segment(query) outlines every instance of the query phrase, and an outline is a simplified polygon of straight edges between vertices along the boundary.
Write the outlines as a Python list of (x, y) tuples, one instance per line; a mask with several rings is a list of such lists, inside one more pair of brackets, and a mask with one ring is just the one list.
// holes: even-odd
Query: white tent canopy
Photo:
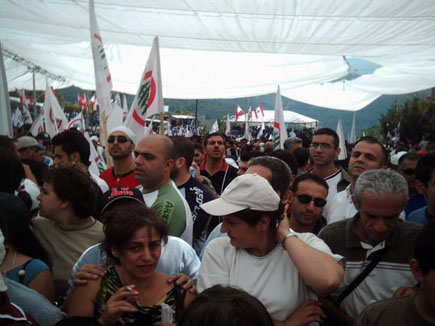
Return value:
[[(286, 124), (297, 124), (307, 128), (317, 128), (319, 124), (319, 121), (315, 119), (309, 117), (292, 111), (287, 110), (283, 110), (284, 116), (284, 120)], [(264, 110), (264, 118), (261, 114), (258, 114), (258, 119), (252, 112), (252, 119), (248, 120), (250, 125), (258, 125), (263, 122), (266, 124), (273, 125), (274, 121), (274, 117), (275, 111), (273, 110)], [(235, 121), (235, 117), (230, 117), (230, 123), (234, 123), (243, 124), (245, 123), (245, 119), (247, 114), (245, 113), (238, 118), (238, 121)]]
[[(273, 93), (279, 83), (283, 96), (320, 106), (348, 110), (359, 110), (383, 94), (402, 94), (435, 87), (435, 2), (423, 0), (382, 0), (372, 1), (350, 0), (346, 1), (332, 0), (230, 0), (226, 1), (174, 0), (160, 1), (142, 0), (95, 0), (95, 8), (112, 76), (114, 90), (134, 94), (147, 59), (154, 35), (159, 35), (164, 97), (189, 99), (245, 97)], [(88, 0), (2, 0), (0, 4), (0, 40), (3, 44), (9, 89), (33, 87), (30, 67), (36, 67), (36, 89), (45, 89), (45, 75), (56, 88), (74, 85), (87, 89), (95, 89), (90, 42)], [(380, 65), (376, 70), (350, 81), (343, 81), (350, 68), (346, 58), (358, 58)]]

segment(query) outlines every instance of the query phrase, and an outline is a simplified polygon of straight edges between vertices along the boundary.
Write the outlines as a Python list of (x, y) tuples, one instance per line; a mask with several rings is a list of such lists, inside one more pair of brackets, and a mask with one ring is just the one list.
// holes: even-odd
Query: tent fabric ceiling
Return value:
[[(283, 96), (320, 106), (346, 110), (359, 110), (383, 94), (402, 94), (435, 87), (435, 2), (423, 0), (379, 0), (375, 1), (301, 0), (217, 0), (211, 1), (189, 0), (146, 1), (128, 0), (95, 0), (95, 9), (113, 80), (114, 90), (135, 94), (155, 35), (159, 36), (164, 97), (189, 99), (245, 97), (273, 93), (279, 83)], [(90, 42), (88, 0), (3, 0), (0, 4), (0, 40), (3, 47), (9, 89), (32, 88), (32, 74), (21, 62), (25, 61), (48, 72), (49, 81), (56, 88), (74, 85), (87, 89), (95, 88)], [(351, 69), (345, 57), (362, 59), (380, 65), (375, 71), (351, 80), (342, 80)], [(45, 90), (45, 75), (36, 72), (36, 88)]]

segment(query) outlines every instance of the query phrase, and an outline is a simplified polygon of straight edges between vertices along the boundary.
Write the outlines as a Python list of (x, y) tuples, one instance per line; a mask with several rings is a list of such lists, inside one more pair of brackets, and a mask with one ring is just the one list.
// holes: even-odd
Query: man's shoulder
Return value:
[(427, 207), (428, 206), (424, 206), (424, 207), (417, 209), (410, 213), (408, 217), (407, 218), (408, 221), (412, 222), (421, 223), (423, 222), (425, 218), (425, 214)]
[(399, 234), (399, 239), (402, 240), (411, 239), (411, 240), (415, 238), (416, 239), (420, 232), (422, 228), (422, 226), (423, 225), (412, 222), (405, 221), (401, 221), (399, 225), (400, 225)]
[(344, 239), (346, 235), (345, 235), (344, 231), (346, 228), (351, 219), (346, 219), (340, 221), (329, 224), (322, 228), (322, 230), (320, 231), (318, 236), (321, 238), (328, 236), (343, 237)]
[(45, 217), (38, 215), (38, 216), (32, 219), (32, 222), (33, 228), (37, 229), (40, 228), (54, 228), (55, 222)]
[(109, 176), (113, 175), (112, 174), (113, 167), (109, 167), (111, 168), (108, 168), (105, 170), (101, 172), (99, 176), (102, 178)]
[(202, 183), (197, 179), (193, 177), (192, 177), (181, 187), (185, 188), (186, 193), (189, 192), (196, 192), (197, 190), (198, 189), (202, 191), (204, 197), (210, 197), (209, 201), (210, 200), (214, 198), (213, 197), (212, 193), (208, 187)]

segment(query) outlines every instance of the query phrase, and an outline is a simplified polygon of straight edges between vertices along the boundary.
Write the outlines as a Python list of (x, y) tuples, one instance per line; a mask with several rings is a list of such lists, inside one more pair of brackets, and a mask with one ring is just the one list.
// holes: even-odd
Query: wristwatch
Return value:
[(285, 241), (289, 238), (294, 237), (298, 238), (297, 234), (295, 232), (291, 231), (288, 233), (287, 234), (284, 238), (283, 237), (282, 244), (281, 242), (283, 248), (286, 249), (285, 246)]

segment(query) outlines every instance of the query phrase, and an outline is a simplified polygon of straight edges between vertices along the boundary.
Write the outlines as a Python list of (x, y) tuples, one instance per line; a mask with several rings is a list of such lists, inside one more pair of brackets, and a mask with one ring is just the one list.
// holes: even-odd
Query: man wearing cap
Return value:
[(176, 236), (181, 238), (191, 245), (193, 232), (193, 221), (191, 212), (188, 204), (174, 183), (170, 178), (170, 174), (174, 164), (174, 144), (168, 137), (161, 135), (149, 135), (140, 140), (135, 149), (135, 167), (134, 171), (135, 177), (140, 184), (139, 188), (143, 193), (144, 199), (147, 206), (155, 209), (167, 222), (169, 235)]
[(133, 171), (135, 167), (134, 160), (132, 154), (135, 148), (136, 136), (130, 129), (124, 126), (118, 126), (112, 130), (107, 140), (108, 146), (108, 152), (113, 160), (113, 167), (108, 168), (99, 175), (108, 184), (109, 188), (122, 187), (135, 187), (139, 185), (138, 181), (135, 179)]
[(317, 294), (329, 293), (338, 287), (343, 276), (343, 268), (336, 262), (342, 257), (333, 255), (323, 241), (310, 233), (297, 233), (290, 230), (287, 217), (281, 214), (285, 211), (280, 203), (281, 199), (265, 178), (255, 174), (245, 174), (232, 181), (220, 198), (200, 206), (209, 214), (222, 216), (222, 231), (227, 233), (229, 237), (216, 239), (208, 244), (202, 261), (198, 283), (198, 293), (217, 284), (239, 287), (259, 299), (265, 306), (277, 325), (291, 324), (295, 319), (300, 320), (300, 316), (292, 314), (303, 304), (312, 305), (311, 312), (307, 312), (306, 321), (311, 322), (320, 321), (323, 314), (317, 301)]
[(17, 142), (18, 150), (22, 163), (28, 165), (31, 171), (35, 177), (39, 185), (42, 184), (41, 180), (44, 172), (47, 167), (45, 164), (40, 161), (39, 152), (45, 149), (45, 147), (39, 144), (36, 139), (30, 136), (23, 136), (18, 138)]

